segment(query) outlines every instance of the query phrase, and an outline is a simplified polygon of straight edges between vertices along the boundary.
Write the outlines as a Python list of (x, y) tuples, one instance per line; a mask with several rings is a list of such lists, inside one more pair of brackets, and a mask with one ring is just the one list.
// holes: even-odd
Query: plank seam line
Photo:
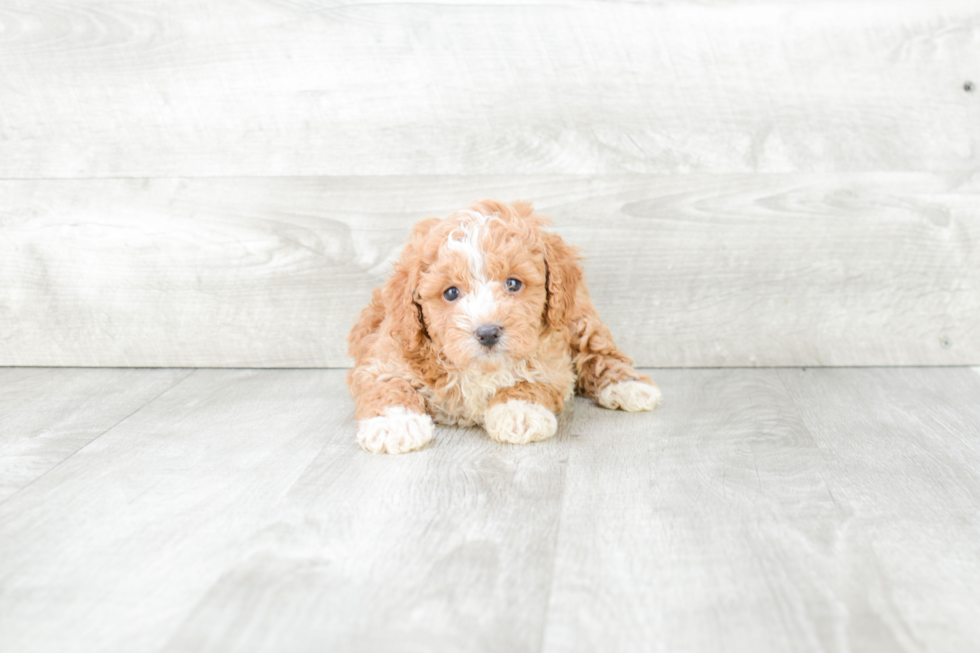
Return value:
[[(309, 461), (281, 493), (275, 504), (277, 506), (291, 493), (293, 489), (305, 476), (308, 470), (313, 467), (315, 463), (319, 462), (320, 457), (329, 445), (328, 441), (324, 439), (316, 454), (311, 457)], [(347, 414), (337, 420), (337, 423), (342, 429), (351, 427), (348, 423), (349, 418), (353, 416), (353, 410), (350, 410)], [(347, 439), (347, 446), (353, 446), (357, 452), (361, 452), (361, 447), (354, 444), (356, 440), (355, 432), (351, 430), (351, 435)], [(303, 368), (306, 369), (333, 369), (331, 368)], [(328, 470), (332, 468), (328, 466)]]
[(198, 370), (193, 369), (153, 397), (142, 404), (133, 411), (102, 432), (83, 446), (78, 449), (46, 471), (4, 499), (0, 500), (0, 505), (14, 497), (33, 485), (82, 451), (86, 449), (103, 436), (142, 410), (150, 404), (182, 383), (194, 373)]
[[(561, 538), (561, 529), (564, 513), (568, 469), (571, 459), (571, 451), (567, 451), (564, 463), (559, 462), (561, 467), (560, 478), (560, 490), (558, 500), (558, 508), (555, 529), (554, 542), (548, 575), (547, 591), (542, 612), (541, 626), (538, 635), (537, 653), (543, 653), (545, 645), (544, 639), (551, 614), (551, 601), (554, 593), (555, 573)], [(570, 432), (572, 423), (576, 420), (574, 412), (568, 423), (566, 431)]]
[[(799, 367), (795, 368), (773, 368), (775, 375), (789, 400), (795, 410), (801, 427), (806, 433), (810, 440), (817, 449), (828, 453), (830, 450), (822, 446), (814, 436), (813, 431), (806, 422), (806, 418), (793, 393), (786, 383), (782, 373), (782, 369), (797, 369), (806, 372), (807, 367)], [(820, 477), (833, 503), (839, 512), (843, 512), (845, 509), (834, 494), (822, 468), (818, 467), (815, 470)]]
[[(130, 181), (171, 179), (176, 180), (244, 180), (265, 179), (278, 180), (301, 179), (401, 179), (408, 180), (421, 177), (433, 180), (443, 179), (484, 180), (488, 179), (501, 181), (523, 176), (504, 172), (487, 174), (415, 173), (350, 174), (312, 173), (284, 174), (237, 174), (225, 175), (205, 174), (201, 175), (159, 174), (112, 175), (108, 176), (18, 177), (0, 177), (0, 182), (60, 182), (83, 181)], [(666, 178), (672, 175), (659, 172), (648, 173), (622, 172), (615, 172), (595, 174), (581, 173), (559, 173), (536, 173), (535, 178), (547, 180), (586, 180), (597, 176), (610, 177), (659, 177)], [(732, 176), (745, 174), (744, 173), (705, 173), (714, 176)], [(930, 174), (933, 170), (925, 170), (912, 173)]]
[(547, 591), (542, 612), (541, 626), (539, 630), (537, 652), (542, 653), (545, 649), (545, 635), (551, 616), (551, 600), (554, 593), (555, 573), (560, 543), (561, 526), (563, 519), (567, 464), (565, 463), (561, 472), (561, 490), (559, 498), (559, 506), (555, 529), (554, 544), (549, 569)]

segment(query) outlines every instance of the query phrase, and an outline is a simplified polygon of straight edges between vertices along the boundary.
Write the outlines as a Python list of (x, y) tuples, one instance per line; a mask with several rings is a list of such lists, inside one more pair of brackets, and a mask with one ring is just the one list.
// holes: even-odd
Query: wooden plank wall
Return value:
[(901, 2), (684, 2), (386, 3), (273, 0), (147, 3), (134, 0), (0, 0), (0, 365), (319, 367), (347, 365), (342, 339), (373, 287), (381, 282), (414, 219), (447, 213), (477, 198), (528, 199), (555, 218), (557, 232), (586, 250), (590, 288), (618, 340), (644, 366), (979, 364), (980, 349), (980, 88), (980, 6), (975, 1)]

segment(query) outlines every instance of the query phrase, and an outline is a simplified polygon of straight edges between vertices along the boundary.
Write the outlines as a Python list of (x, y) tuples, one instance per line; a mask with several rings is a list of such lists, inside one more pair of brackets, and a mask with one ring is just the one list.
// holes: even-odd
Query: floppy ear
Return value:
[(425, 326), (421, 307), (417, 300), (416, 291), (422, 264), (420, 254), (421, 240), (439, 220), (433, 217), (417, 223), (413, 229), (411, 241), (405, 246), (400, 259), (381, 292), (386, 312), (391, 318), (391, 335), (406, 353), (418, 355), (429, 340)]
[(556, 329), (569, 328), (574, 313), (576, 292), (582, 277), (582, 270), (578, 260), (578, 249), (568, 245), (557, 235), (545, 232), (541, 232), (545, 245), (545, 257), (547, 281), (546, 319), (549, 325)]

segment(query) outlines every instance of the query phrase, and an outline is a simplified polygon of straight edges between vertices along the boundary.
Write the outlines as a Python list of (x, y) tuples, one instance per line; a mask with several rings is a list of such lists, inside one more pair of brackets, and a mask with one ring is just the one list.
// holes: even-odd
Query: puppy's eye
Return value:
[(514, 278), (508, 278), (506, 281), (506, 287), (509, 292), (517, 292), (523, 286), (522, 282)]
[(443, 296), (446, 300), (452, 302), (459, 298), (460, 293), (457, 287), (450, 287), (444, 291)]

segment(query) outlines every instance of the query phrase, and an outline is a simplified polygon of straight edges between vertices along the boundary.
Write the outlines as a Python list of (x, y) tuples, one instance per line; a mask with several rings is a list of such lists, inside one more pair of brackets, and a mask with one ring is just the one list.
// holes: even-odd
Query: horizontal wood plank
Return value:
[(644, 366), (762, 366), (979, 364), (980, 348), (980, 178), (959, 174), (865, 173), (860, 174), (724, 175), (567, 177), (563, 176), (88, 180), (0, 181), (0, 285), (0, 365), (327, 367), (347, 365), (344, 338), (374, 287), (382, 283), (414, 220), (430, 215), (444, 215), (480, 197), (534, 200), (539, 211), (554, 216), (557, 232), (583, 249), (592, 297), (622, 347)]
[(126, 0), (7, 0), (0, 8), (0, 178), (301, 175), (714, 173), (755, 172), (975, 169), (980, 161), (980, 93), (964, 91), (966, 81), (980, 82), (980, 7), (972, 0), (924, 2), (671, 2), (413, 3), (172, 0), (164, 5)]

